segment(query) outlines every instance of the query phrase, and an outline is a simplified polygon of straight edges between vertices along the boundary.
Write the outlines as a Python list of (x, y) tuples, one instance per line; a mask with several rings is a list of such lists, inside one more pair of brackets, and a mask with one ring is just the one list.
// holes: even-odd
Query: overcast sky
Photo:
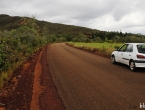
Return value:
[(118, 31), (136, 33), (140, 33), (145, 35), (145, 0), (0, 0), (0, 14), (7, 14), (13, 16), (27, 16), (31, 17), (32, 15), (36, 17), (36, 19), (41, 20), (42, 20), (54, 23), (59, 23), (73, 25), (86, 27), (94, 29), (102, 30), (107, 31)]

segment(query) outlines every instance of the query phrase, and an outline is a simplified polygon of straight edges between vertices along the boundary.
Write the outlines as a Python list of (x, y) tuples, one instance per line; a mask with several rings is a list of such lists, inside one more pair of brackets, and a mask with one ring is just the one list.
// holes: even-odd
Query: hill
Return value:
[(19, 22), (21, 19), (21, 17), (15, 16), (14, 17), (7, 15), (1, 14), (0, 17), (0, 30), (8, 30), (15, 29), (19, 27)]
[[(53, 23), (45, 21), (42, 21), (35, 19), (36, 21), (36, 23), (39, 27), (39, 33), (44, 35), (44, 33), (48, 35), (53, 35), (55, 36), (55, 40), (52, 41), (66, 41), (83, 42), (112, 42), (145, 42), (145, 37), (144, 35), (128, 33), (116, 32), (109, 32), (96, 30), (84, 27), (76, 26), (72, 25), (68, 25), (57, 23)], [(0, 17), (0, 30), (4, 31), (5, 30), (10, 30), (19, 28), (22, 21), (24, 17), (15, 16), (10, 16), (5, 14), (1, 14)], [(25, 18), (29, 19), (33, 19), (34, 18), (26, 17)]]
[[(93, 30), (89, 28), (77, 26), (69, 25), (61, 24), (57, 23), (53, 23), (45, 21), (41, 21), (37, 20), (37, 23), (38, 25), (41, 29), (42, 30), (45, 28), (46, 29), (50, 32), (48, 33), (55, 34), (66, 34), (64, 35), (68, 34), (75, 35), (81, 32), (82, 33), (86, 34), (87, 35), (92, 35), (92, 31), (96, 31), (97, 30)], [(5, 14), (1, 14), (0, 17), (0, 30), (9, 30), (9, 31), (13, 29), (15, 29), (21, 26), (20, 25), (20, 24), (22, 17), (16, 16), (10, 16)], [(26, 18), (31, 19), (33, 18), (29, 18), (28, 17)]]

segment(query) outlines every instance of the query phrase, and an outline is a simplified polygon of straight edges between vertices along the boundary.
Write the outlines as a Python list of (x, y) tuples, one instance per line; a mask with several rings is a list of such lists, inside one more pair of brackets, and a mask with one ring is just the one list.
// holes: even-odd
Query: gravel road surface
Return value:
[(128, 66), (127, 66), (120, 64), (115, 64), (117, 65), (112, 64), (110, 59), (103, 57), (87, 52), (74, 48), (69, 46), (64, 43), (55, 43), (57, 44), (52, 44), (48, 46), (47, 56), (50, 72), (52, 75), (54, 82), (57, 86), (58, 92), (67, 110), (123, 110), (140, 109), (140, 105), (142, 105), (145, 101), (145, 69), (140, 69), (136, 72), (133, 72), (129, 70)]

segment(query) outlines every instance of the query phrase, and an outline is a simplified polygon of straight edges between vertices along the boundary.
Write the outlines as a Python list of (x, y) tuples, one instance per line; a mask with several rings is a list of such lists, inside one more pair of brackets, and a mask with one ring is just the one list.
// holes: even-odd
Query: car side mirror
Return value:
[(118, 49), (117, 47), (115, 51), (119, 51), (119, 47)]

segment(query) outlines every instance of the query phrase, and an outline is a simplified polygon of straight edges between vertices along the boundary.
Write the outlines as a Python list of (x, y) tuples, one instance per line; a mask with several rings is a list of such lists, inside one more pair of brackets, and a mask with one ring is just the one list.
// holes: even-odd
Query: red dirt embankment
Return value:
[(26, 61), (23, 64), (23, 65), (14, 72), (12, 77), (11, 79), (0, 92), (0, 110), (40, 110), (57, 109), (64, 110), (65, 108), (57, 91), (57, 89), (54, 83), (51, 75), (49, 71), (49, 68), (47, 62), (47, 46), (45, 46), (38, 51), (31, 57)]

